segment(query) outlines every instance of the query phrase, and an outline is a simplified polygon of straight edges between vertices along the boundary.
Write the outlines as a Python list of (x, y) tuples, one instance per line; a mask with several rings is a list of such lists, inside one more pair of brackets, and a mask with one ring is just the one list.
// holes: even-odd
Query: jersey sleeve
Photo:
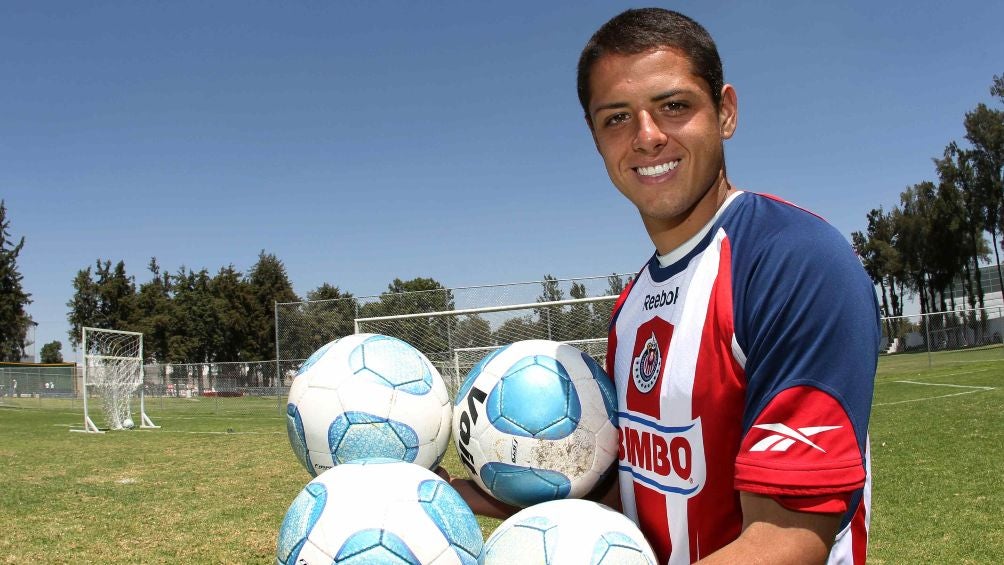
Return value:
[(848, 244), (835, 229), (808, 213), (786, 211), (770, 224), (771, 230), (752, 240), (756, 245), (735, 256), (744, 257), (736, 267), (734, 299), (736, 306), (736, 342), (745, 355), (747, 391), (740, 448), (736, 460), (735, 485), (738, 490), (776, 496), (816, 497), (859, 490), (865, 482), (864, 457), (879, 339), (879, 320), (874, 288)]

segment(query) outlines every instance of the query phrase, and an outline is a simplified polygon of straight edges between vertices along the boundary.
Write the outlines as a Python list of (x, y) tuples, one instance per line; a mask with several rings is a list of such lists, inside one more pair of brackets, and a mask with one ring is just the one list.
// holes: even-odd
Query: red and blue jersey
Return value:
[(873, 286), (844, 237), (820, 218), (778, 199), (748, 192), (734, 193), (702, 231), (665, 257), (654, 256), (620, 296), (611, 321), (607, 363), (618, 393), (619, 427), (619, 481), (624, 512), (637, 521), (663, 562), (691, 563), (736, 540), (742, 528), (741, 491), (771, 496), (792, 510), (844, 514), (843, 522), (830, 555), (830, 563), (864, 563), (870, 495), (867, 434), (879, 340), (879, 313)]

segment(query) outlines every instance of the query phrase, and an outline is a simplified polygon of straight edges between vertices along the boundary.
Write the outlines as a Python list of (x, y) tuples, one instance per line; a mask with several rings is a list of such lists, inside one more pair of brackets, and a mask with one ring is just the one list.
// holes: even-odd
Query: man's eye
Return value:
[(626, 113), (619, 113), (609, 116), (604, 122), (606, 126), (612, 126), (620, 124), (628, 120), (628, 116)]
[(684, 102), (667, 102), (663, 107), (665, 111), (671, 114), (678, 114), (683, 112), (686, 110), (687, 106)]

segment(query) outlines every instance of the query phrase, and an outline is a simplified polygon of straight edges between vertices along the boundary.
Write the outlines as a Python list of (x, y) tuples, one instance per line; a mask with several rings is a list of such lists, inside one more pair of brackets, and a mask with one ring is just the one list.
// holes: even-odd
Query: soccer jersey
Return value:
[(665, 257), (653, 257), (620, 296), (611, 323), (606, 367), (616, 383), (619, 415), (619, 481), (624, 512), (639, 524), (663, 562), (690, 564), (738, 538), (742, 525), (739, 491), (770, 495), (801, 510), (845, 512), (840, 530), (830, 554), (830, 563), (863, 563), (867, 539), (869, 484), (867, 433), (879, 339), (879, 314), (873, 286), (842, 235), (819, 218), (777, 198), (746, 192), (734, 193), (702, 231)]

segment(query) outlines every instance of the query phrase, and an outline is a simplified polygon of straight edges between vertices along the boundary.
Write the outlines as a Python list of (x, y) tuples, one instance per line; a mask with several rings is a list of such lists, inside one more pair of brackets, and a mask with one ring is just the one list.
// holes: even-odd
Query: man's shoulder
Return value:
[(746, 191), (722, 219), (721, 226), (729, 237), (734, 251), (738, 247), (742, 252), (756, 251), (770, 255), (795, 251), (811, 251), (815, 254), (822, 250), (850, 252), (850, 244), (836, 229), (818, 214), (774, 195)]

